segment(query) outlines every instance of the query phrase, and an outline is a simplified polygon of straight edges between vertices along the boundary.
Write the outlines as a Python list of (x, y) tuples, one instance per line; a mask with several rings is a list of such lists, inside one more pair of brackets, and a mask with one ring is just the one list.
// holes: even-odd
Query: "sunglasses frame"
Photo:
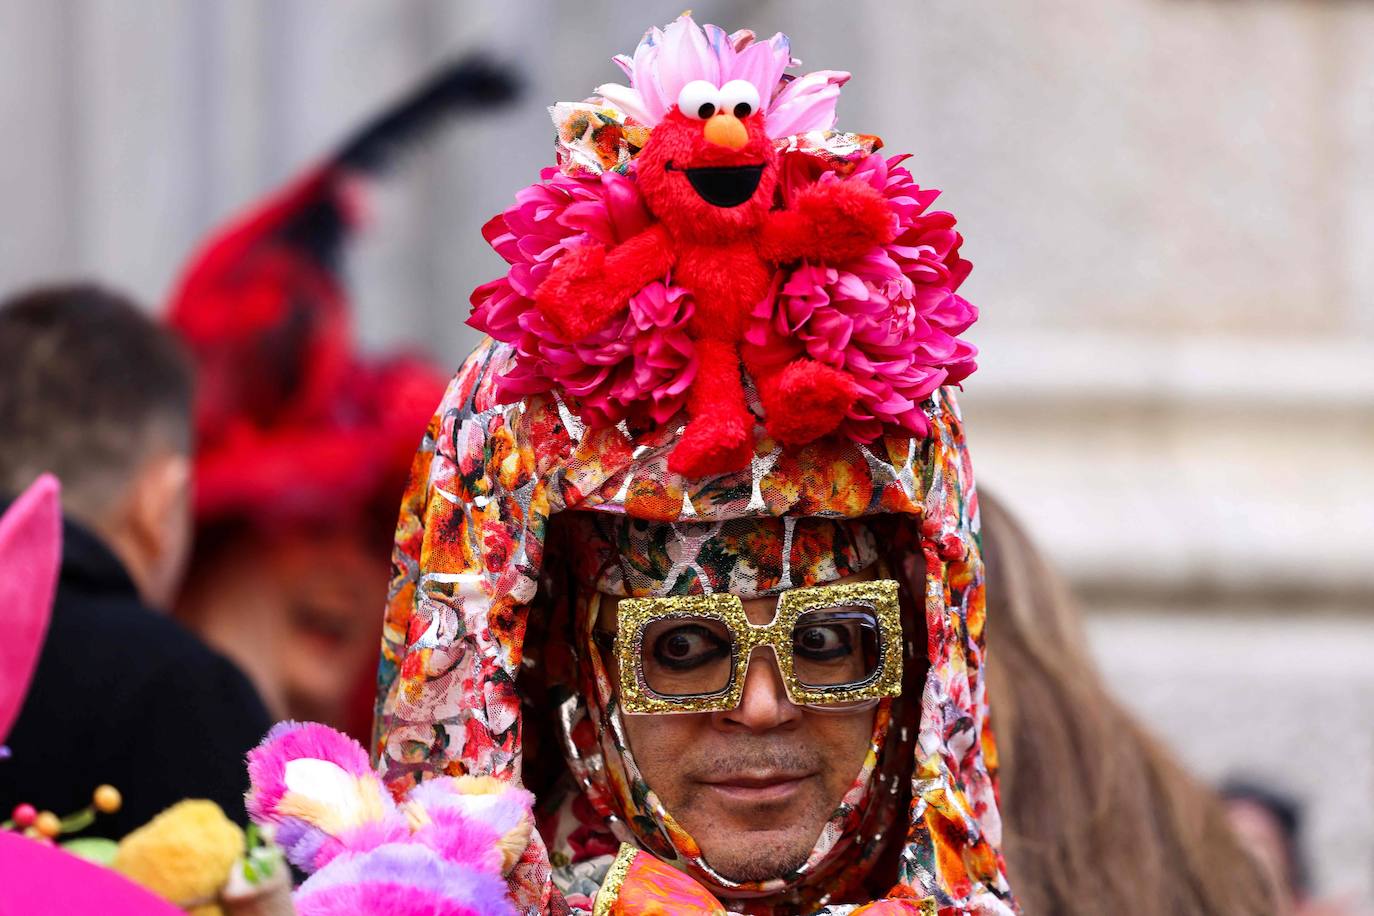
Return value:
[[(622, 599), (619, 604), (615, 648), (619, 672), (621, 706), (626, 713), (643, 714), (716, 712), (735, 709), (741, 701), (746, 673), (755, 648), (770, 646), (789, 700), (795, 705), (832, 706), (899, 696), (901, 691), (903, 646), (898, 583), (888, 578), (861, 582), (804, 587), (780, 592), (773, 622), (759, 626), (749, 621), (739, 596), (724, 594)], [(646, 682), (641, 664), (644, 634), (649, 624), (662, 619), (709, 618), (724, 624), (733, 635), (731, 679), (725, 688), (712, 694), (667, 696), (656, 693)], [(878, 619), (879, 656), (876, 670), (861, 684), (830, 687), (807, 687), (798, 680), (793, 669), (792, 631), (801, 616), (811, 611), (853, 606), (870, 608)]]

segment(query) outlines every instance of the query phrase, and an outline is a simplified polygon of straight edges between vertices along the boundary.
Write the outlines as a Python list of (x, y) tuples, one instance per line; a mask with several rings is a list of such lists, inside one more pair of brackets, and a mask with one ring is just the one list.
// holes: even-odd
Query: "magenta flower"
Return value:
[(868, 155), (845, 178), (825, 169), (815, 157), (799, 152), (786, 154), (782, 170), (782, 192), (786, 200), (797, 188), (815, 181), (864, 181), (886, 197), (900, 226), (895, 240), (856, 260), (836, 265), (803, 263), (782, 278), (775, 295), (758, 305), (746, 337), (755, 357), (774, 364), (805, 356), (850, 372), (857, 382), (860, 395), (838, 432), (857, 441), (872, 441), (887, 429), (924, 437), (928, 424), (920, 405), (938, 386), (959, 383), (975, 369), (976, 348), (957, 337), (977, 319), (977, 309), (955, 293), (972, 266), (958, 255), (962, 242), (951, 213), (926, 211), (939, 192), (918, 187), (908, 170), (899, 165), (905, 156)]
[(615, 245), (650, 225), (651, 219), (633, 180), (609, 170), (599, 176), (568, 176), (555, 169), (544, 169), (540, 183), (521, 190), (515, 205), (487, 223), (482, 232), (494, 249), (512, 265), (506, 276), (475, 289), (469, 325), (515, 347), (518, 358), (512, 371), (499, 381), (498, 394), (508, 400), (557, 388), (573, 396), (581, 419), (595, 426), (613, 424), (628, 416), (641, 415), (662, 423), (681, 408), (696, 371), (695, 350), (685, 328), (694, 310), (686, 290), (659, 281), (645, 287), (599, 331), (573, 342), (562, 340), (534, 306), (533, 295), (560, 254), (581, 244)]

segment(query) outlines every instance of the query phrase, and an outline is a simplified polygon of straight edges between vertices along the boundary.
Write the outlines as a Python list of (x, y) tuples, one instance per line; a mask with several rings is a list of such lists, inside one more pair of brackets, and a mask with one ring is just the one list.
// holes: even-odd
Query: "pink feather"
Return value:
[(752, 32), (744, 30), (728, 35), (716, 25), (698, 26), (686, 13), (662, 29), (648, 29), (632, 56), (619, 55), (612, 59), (629, 78), (629, 87), (611, 82), (598, 87), (597, 94), (635, 120), (650, 127), (657, 124), (676, 104), (679, 92), (689, 81), (704, 80), (718, 86), (738, 78), (754, 84), (765, 110), (765, 123), (769, 136), (775, 138), (833, 127), (839, 90), (850, 75), (839, 71), (818, 71), (784, 83), (784, 71), (798, 63), (791, 57), (789, 40), (781, 32), (766, 41), (758, 41)]
[(0, 641), (0, 726), (0, 743), (4, 739), (19, 713), (43, 644), (55, 594), (61, 553), (61, 517), (58, 480), (50, 474), (43, 474), (12, 505), (0, 520), (0, 609), (4, 610), (6, 623), (4, 639)]

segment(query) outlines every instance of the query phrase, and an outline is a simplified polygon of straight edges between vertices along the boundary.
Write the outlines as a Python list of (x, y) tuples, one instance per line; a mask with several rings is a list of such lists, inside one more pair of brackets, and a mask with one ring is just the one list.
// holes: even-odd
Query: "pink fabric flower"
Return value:
[[(928, 210), (940, 192), (919, 187), (901, 162), (905, 157), (865, 156), (843, 177), (836, 171), (852, 165), (797, 149), (782, 156), (780, 189), (785, 202), (801, 187), (819, 181), (863, 181), (886, 197), (899, 228), (894, 240), (844, 264), (802, 264), (777, 274), (774, 292), (757, 306), (746, 336), (751, 357), (776, 365), (804, 355), (851, 373), (860, 396), (837, 432), (856, 441), (871, 442), (888, 429), (923, 437), (929, 429), (920, 404), (939, 386), (959, 383), (976, 368), (976, 348), (958, 337), (977, 317), (977, 309), (956, 293), (972, 266), (958, 254), (962, 241), (951, 213)], [(515, 348), (514, 365), (495, 385), (502, 401), (555, 390), (571, 396), (571, 406), (589, 426), (608, 426), (628, 417), (664, 423), (683, 406), (697, 370), (695, 348), (686, 328), (695, 307), (688, 292), (663, 280), (650, 283), (598, 331), (576, 342), (562, 340), (534, 306), (533, 295), (561, 253), (581, 244), (616, 245), (653, 222), (634, 184), (634, 174), (570, 175), (546, 168), (539, 183), (520, 191), (516, 204), (486, 225), (483, 235), (511, 265), (508, 274), (475, 290), (470, 325)]]
[(512, 344), (518, 354), (514, 369), (499, 381), (499, 396), (509, 400), (557, 388), (575, 397), (581, 418), (593, 426), (613, 424), (630, 415), (643, 415), (661, 423), (681, 408), (696, 371), (695, 350), (685, 328), (694, 308), (686, 290), (657, 281), (645, 287), (600, 330), (575, 342), (563, 341), (534, 306), (533, 295), (559, 255), (578, 244), (615, 245), (647, 227), (652, 221), (632, 180), (610, 171), (598, 176), (568, 176), (553, 168), (542, 171), (540, 183), (521, 190), (515, 205), (487, 223), (482, 232), (494, 249), (512, 265), (506, 276), (477, 288), (472, 295), (473, 314), (467, 323), (498, 340)]
[(765, 41), (757, 41), (753, 32), (744, 29), (729, 35), (715, 25), (698, 26), (686, 13), (663, 29), (653, 28), (646, 32), (632, 56), (619, 55), (613, 59), (630, 79), (630, 86), (603, 84), (596, 93), (640, 123), (653, 127), (676, 105), (679, 92), (689, 82), (703, 79), (717, 86), (738, 78), (754, 84), (765, 112), (767, 134), (774, 138), (833, 127), (840, 88), (851, 75), (842, 71), (816, 71), (797, 78), (786, 78), (783, 71), (797, 63), (791, 57), (788, 37), (780, 32)]
[(859, 387), (859, 397), (838, 432), (859, 442), (873, 441), (889, 426), (920, 437), (928, 434), (928, 422), (919, 404), (941, 385), (958, 383), (976, 369), (976, 348), (957, 337), (976, 320), (978, 310), (955, 292), (972, 268), (958, 253), (962, 242), (951, 213), (927, 211), (939, 192), (918, 187), (908, 170), (898, 165), (906, 156), (884, 157), (875, 153), (861, 160), (849, 176), (842, 178), (816, 157), (799, 152), (786, 155), (782, 169), (782, 192), (786, 200), (800, 187), (815, 181), (864, 181), (886, 197), (900, 226), (894, 240), (858, 259), (838, 265), (804, 263), (782, 278), (775, 295), (758, 305), (746, 337), (756, 356), (775, 365), (804, 355), (852, 373)]

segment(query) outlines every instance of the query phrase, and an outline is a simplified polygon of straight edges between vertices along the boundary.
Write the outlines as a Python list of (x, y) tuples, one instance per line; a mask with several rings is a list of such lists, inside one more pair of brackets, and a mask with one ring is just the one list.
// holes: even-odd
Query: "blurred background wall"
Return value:
[[(1116, 689), (1206, 777), (1247, 774), (1293, 792), (1306, 803), (1316, 877), (1323, 888), (1374, 895), (1374, 52), (1374, 3), (1315, 0), (1047, 0), (969, 4), (950, 0), (697, 2), (697, 20), (788, 33), (808, 67), (851, 69), (840, 126), (882, 134), (890, 151), (914, 151), (913, 173), (959, 215), (976, 270), (962, 291), (984, 310), (972, 336), (984, 353), (964, 401), (981, 481), (1020, 511), (1084, 599), (1096, 649)], [(409, 0), (0, 0), (0, 295), (41, 279), (90, 274), (160, 304), (182, 258), (207, 229), (330, 147), (359, 119), (452, 53), (479, 46), (520, 64), (528, 84), (522, 103), (499, 114), (459, 122), (382, 193), (374, 231), (353, 258), (361, 333), (369, 346), (418, 345), (454, 365), (475, 337), (464, 325), (469, 290), (501, 269), (477, 230), (552, 158), (545, 104), (580, 98), (619, 74), (606, 59), (681, 11), (682, 2), (508, 0), (498, 3)]]

